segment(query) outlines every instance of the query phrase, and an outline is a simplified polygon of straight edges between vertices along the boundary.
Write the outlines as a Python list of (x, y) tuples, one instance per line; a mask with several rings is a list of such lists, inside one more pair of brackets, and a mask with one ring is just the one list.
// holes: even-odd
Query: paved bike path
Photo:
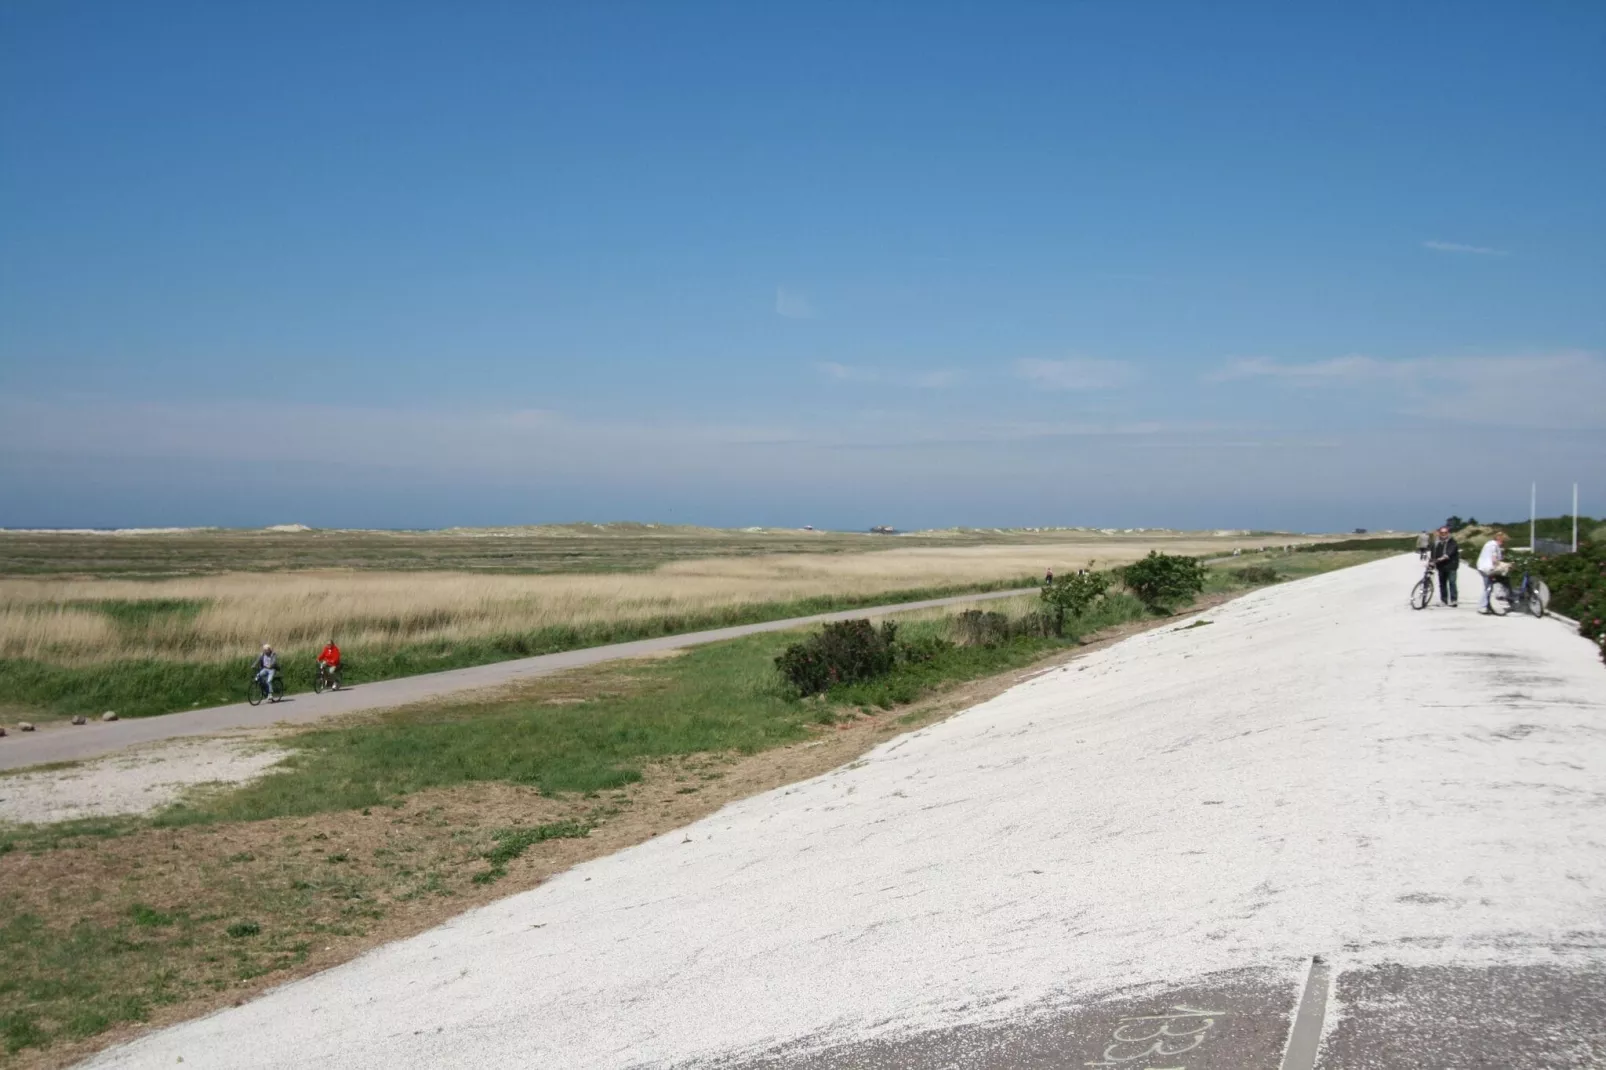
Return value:
[(1413, 554), (1265, 589), (1054, 668), (952, 718), (896, 738), (835, 772), (734, 803), (706, 818), (244, 1004), (103, 1053), (90, 1066), (134, 1070), (186, 1064), (230, 1070), (427, 1067), (752, 1070), (1064, 1070), (1347, 1070), (1600, 1067), (1606, 1064), (1606, 679), (1595, 647), (1557, 622), (1407, 606), (1418, 565)]
[(244, 703), (113, 722), (91, 721), (89, 725), (48, 724), (31, 733), (14, 732), (0, 740), (0, 770), (97, 757), (135, 745), (188, 736), (313, 721), (334, 715), (393, 707), (609, 661), (653, 654), (761, 633), (785, 630), (817, 623), (964, 604), (1035, 593), (1035, 587), (954, 596), (811, 615), (599, 646), (363, 684), (325, 694), (293, 693), (279, 703), (254, 707)]

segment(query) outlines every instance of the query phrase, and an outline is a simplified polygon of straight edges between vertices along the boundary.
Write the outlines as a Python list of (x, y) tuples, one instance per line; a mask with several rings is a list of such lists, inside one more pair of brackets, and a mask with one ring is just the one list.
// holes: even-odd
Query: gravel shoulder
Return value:
[[(1480, 617), (1468, 608), (1412, 613), (1405, 601), (1418, 567), (1412, 555), (1250, 593), (1191, 624), (1149, 631), (1034, 678), (953, 718), (895, 739), (830, 774), (733, 803), (704, 819), (245, 1004), (105, 1052), (89, 1066), (343, 1067), (448, 1066), (927, 1066), (1141, 1065), (1276, 1067), (1315, 955), (1333, 976), (1320, 1067), (1469, 1065), (1446, 1052), (1476, 1050), (1493, 1065), (1594, 1066), (1605, 1060), (1597, 997), (1606, 952), (1606, 685), (1593, 647), (1554, 622)], [(1153, 1051), (1121, 1046), (1156, 1019), (1181, 1037), (1195, 1011), (1214, 1024)], [(1498, 999), (1501, 983), (1523, 985), (1522, 998)], [(1449, 1021), (1450, 1004), (1473, 1009)]]
[(254, 741), (234, 739), (203, 739), (163, 743), (106, 758), (76, 764), (68, 768), (0, 775), (0, 823), (40, 824), (89, 818), (150, 813), (174, 802), (187, 791), (206, 784), (236, 785), (262, 775), (287, 756), (290, 752)]

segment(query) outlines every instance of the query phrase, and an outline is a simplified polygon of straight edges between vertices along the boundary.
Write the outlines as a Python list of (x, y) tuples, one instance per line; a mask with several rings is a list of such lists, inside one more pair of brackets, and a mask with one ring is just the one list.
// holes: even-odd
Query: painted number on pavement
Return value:
[[(1089, 1067), (1119, 1067), (1125, 1070), (1188, 1070), (1184, 1065), (1160, 1066), (1154, 1063), (1195, 1050), (1206, 1040), (1217, 1019), (1226, 1016), (1226, 1012), (1201, 1010), (1177, 1005), (1169, 1013), (1121, 1018), (1112, 1033), (1112, 1042), (1104, 1048), (1102, 1060), (1084, 1063)], [(1147, 1065), (1138, 1067), (1139, 1060)]]

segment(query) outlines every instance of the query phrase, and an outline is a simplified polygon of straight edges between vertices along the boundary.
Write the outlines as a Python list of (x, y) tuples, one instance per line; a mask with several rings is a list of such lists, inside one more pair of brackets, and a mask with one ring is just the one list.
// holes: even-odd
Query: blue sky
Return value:
[(1296, 5), (1265, 3), (910, 4), (144, 3), (19, 0), (0, 7), (0, 526), (308, 523), (323, 526), (428, 526), (631, 518), (721, 524), (1415, 527), (1450, 513), (1519, 516), (1537, 479), (1545, 511), (1559, 512), (1579, 480), (1587, 513), (1606, 505), (1606, 6), (1582, 2)]

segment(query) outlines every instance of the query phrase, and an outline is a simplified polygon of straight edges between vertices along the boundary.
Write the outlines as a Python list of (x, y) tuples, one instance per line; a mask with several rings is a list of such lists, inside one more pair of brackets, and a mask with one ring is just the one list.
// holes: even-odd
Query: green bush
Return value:
[(1204, 590), (1207, 570), (1194, 558), (1151, 551), (1147, 557), (1120, 570), (1122, 582), (1152, 611), (1167, 611)]
[(1592, 540), (1581, 540), (1578, 552), (1549, 556), (1514, 555), (1514, 564), (1543, 579), (1551, 592), (1550, 609), (1579, 621), (1579, 633), (1602, 646), (1602, 659), (1606, 661), (1606, 544)]
[(1040, 592), (1040, 598), (1047, 608), (1046, 613), (1052, 621), (1054, 635), (1063, 635), (1067, 616), (1076, 619), (1083, 617), (1094, 604), (1104, 596), (1110, 585), (1110, 576), (1099, 571), (1064, 575), (1044, 584)]
[(920, 665), (933, 661), (952, 648), (954, 643), (938, 635), (919, 635), (910, 640), (899, 636), (894, 647), (896, 662), (899, 667)]
[(993, 646), (1008, 640), (1011, 634), (1011, 620), (1003, 613), (972, 609), (961, 612), (954, 618), (953, 629), (961, 646)]
[(802, 642), (791, 645), (775, 658), (776, 667), (801, 695), (821, 694), (836, 684), (867, 680), (892, 670), (896, 663), (896, 622), (885, 621), (878, 630), (866, 619), (825, 623), (820, 633)]
[(1232, 575), (1240, 581), (1248, 585), (1270, 584), (1278, 582), (1281, 578), (1276, 569), (1270, 566), (1248, 566), (1231, 571)]

